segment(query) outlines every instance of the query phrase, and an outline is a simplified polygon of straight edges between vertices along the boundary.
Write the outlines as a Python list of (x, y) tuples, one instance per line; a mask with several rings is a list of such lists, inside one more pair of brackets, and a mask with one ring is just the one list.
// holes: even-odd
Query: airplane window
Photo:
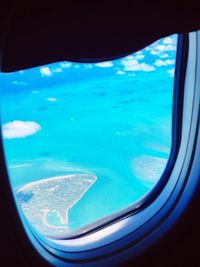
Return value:
[(105, 217), (121, 211), (145, 196), (157, 183), (164, 171), (171, 152), (172, 128), (173, 91), (175, 61), (178, 36), (174, 35), (160, 40), (140, 51), (133, 54), (117, 60), (89, 64), (83, 63), (59, 62), (40, 67), (0, 75), (2, 103), (1, 127), (3, 136), (4, 148), (10, 180), (18, 208), (22, 209), (26, 217), (35, 229), (45, 235), (55, 235), (68, 233), (80, 229)]

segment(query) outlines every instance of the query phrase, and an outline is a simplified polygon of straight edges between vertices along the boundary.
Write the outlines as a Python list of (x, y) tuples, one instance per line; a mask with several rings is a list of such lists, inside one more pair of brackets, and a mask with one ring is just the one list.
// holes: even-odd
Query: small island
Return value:
[[(88, 174), (71, 174), (73, 175), (58, 176), (50, 178), (43, 179), (35, 182), (29, 183), (24, 186), (17, 191), (16, 194), (17, 201), (21, 207), (30, 223), (41, 233), (47, 235), (58, 235), (66, 233), (69, 231), (68, 224), (68, 210), (79, 201), (96, 180), (97, 178), (96, 176)], [(58, 223), (52, 225), (49, 221), (48, 218), (53, 216), (56, 217)]]

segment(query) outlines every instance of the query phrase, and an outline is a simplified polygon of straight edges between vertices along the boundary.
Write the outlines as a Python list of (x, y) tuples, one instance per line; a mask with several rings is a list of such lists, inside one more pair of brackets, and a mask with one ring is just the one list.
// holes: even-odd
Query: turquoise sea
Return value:
[[(173, 85), (174, 79), (170, 72), (174, 67), (175, 50), (162, 50), (160, 54), (154, 55), (153, 51), (160, 45), (170, 46), (169, 41), (166, 45), (162, 40), (136, 55), (143, 55), (144, 57), (138, 57), (137, 62), (141, 65), (141, 70), (129, 68), (119, 60), (113, 61), (111, 67), (99, 66), (94, 64), (60, 63), (50, 64), (42, 74), (40, 67), (9, 74), (1, 74), (2, 92), (1, 118), (4, 140), (4, 145), (11, 183), (14, 191), (31, 182), (46, 178), (69, 174), (93, 174), (97, 177), (96, 181), (76, 204), (69, 211), (69, 229), (73, 230), (127, 207), (145, 195), (155, 184), (164, 170), (170, 152), (171, 144), (173, 93)], [(49, 216), (51, 222), (60, 225), (57, 216)], [(163, 62), (167, 60), (169, 64), (161, 63), (154, 64), (159, 57)], [(125, 59), (137, 65), (136, 60), (130, 57)], [(148, 71), (144, 64), (155, 67)], [(172, 36), (173, 46), (176, 42), (176, 36)], [(20, 125), (20, 122), (32, 122), (26, 125)], [(6, 132), (5, 127), (6, 123), (11, 123)], [(168, 53), (168, 58), (162, 56)]]

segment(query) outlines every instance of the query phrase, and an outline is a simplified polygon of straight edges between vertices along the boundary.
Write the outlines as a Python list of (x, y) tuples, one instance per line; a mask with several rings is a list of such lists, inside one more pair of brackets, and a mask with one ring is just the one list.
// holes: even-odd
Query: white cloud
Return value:
[(143, 59), (145, 57), (141, 51), (138, 52), (133, 55), (130, 55), (125, 57), (124, 60), (135, 60), (133, 59), (139, 60)]
[(145, 63), (139, 63), (136, 59), (132, 59), (128, 60), (127, 59), (123, 59), (122, 61), (121, 59), (121, 63), (124, 67), (124, 70), (127, 71), (147, 71), (145, 72), (154, 71), (155, 69), (155, 67), (147, 64)]
[(165, 54), (161, 54), (160, 57), (161, 58), (166, 58), (170, 56), (166, 53)]
[(130, 55), (126, 57), (125, 56), (124, 60), (133, 60), (134, 58), (134, 56), (132, 55)]
[(154, 48), (158, 51), (161, 51), (162, 52), (166, 50), (166, 46), (164, 45), (158, 45)]
[(61, 62), (60, 64), (62, 68), (70, 68), (72, 65), (72, 63), (70, 62), (63, 61), (65, 62)]
[[(155, 42), (149, 46), (144, 49), (150, 53), (150, 54), (159, 58), (154, 64), (154, 66), (158, 66), (159, 67), (164, 66), (171, 65), (175, 63), (174, 60), (171, 60), (167, 58), (170, 58), (172, 56), (173, 59), (174, 57), (174, 52), (176, 51), (177, 47), (176, 42), (176, 38), (169, 36), (171, 37), (166, 37), (165, 39), (161, 40)], [(167, 60), (164, 61), (160, 59), (167, 59)]]
[(174, 45), (169, 44), (167, 45), (158, 45), (153, 49), (161, 52), (170, 51), (175, 51), (176, 50), (176, 46)]
[(116, 73), (117, 75), (121, 75), (125, 74), (125, 72), (120, 70), (119, 69)]
[(12, 84), (21, 86), (25, 86), (29, 84), (27, 82), (19, 81), (13, 81)]
[(174, 42), (172, 38), (168, 37), (163, 40), (163, 44), (168, 44), (166, 45), (170, 44), (174, 44)]
[(158, 51), (154, 50), (151, 50), (150, 53), (152, 55), (157, 56), (161, 58), (165, 58), (169, 57), (169, 54), (165, 53), (163, 55), (163, 52), (156, 50)]
[(48, 101), (51, 102), (56, 102), (57, 100), (57, 98), (50, 97), (45, 99)]
[(139, 54), (135, 56), (135, 57), (136, 60), (140, 60), (144, 59), (145, 56), (141, 54), (139, 56)]
[(52, 72), (49, 67), (41, 67), (40, 70), (41, 75), (44, 76), (52, 76)]
[(41, 130), (41, 126), (35, 122), (33, 121), (25, 121), (15, 120), (11, 122), (9, 122), (7, 123), (2, 126), (3, 136), (5, 139), (22, 138), (23, 138), (27, 136), (32, 135), (36, 133)]
[(159, 59), (155, 61), (154, 65), (158, 67), (171, 65), (175, 64), (175, 60), (170, 60), (172, 59), (163, 60)]
[(95, 66), (103, 68), (108, 68), (113, 66), (113, 63), (110, 61), (106, 61), (104, 62), (96, 63)]
[(153, 48), (153, 44), (150, 46), (148, 46), (144, 49), (147, 51), (154, 49)]
[(159, 55), (160, 53), (160, 51), (152, 50), (151, 49), (150, 54), (155, 55)]
[(145, 50), (149, 51), (151, 55), (158, 56), (162, 58), (168, 57), (169, 55), (168, 56), (167, 52), (171, 52), (176, 51), (176, 46), (173, 39), (169, 37), (162, 41), (162, 43), (158, 42), (156, 42), (150, 46), (145, 49)]
[(175, 68), (174, 70), (174, 68), (167, 71), (167, 73), (172, 77), (174, 77)]

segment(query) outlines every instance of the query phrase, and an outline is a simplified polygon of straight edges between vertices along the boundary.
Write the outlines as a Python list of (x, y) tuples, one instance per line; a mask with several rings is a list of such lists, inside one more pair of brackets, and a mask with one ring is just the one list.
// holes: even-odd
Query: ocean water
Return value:
[[(1, 111), (1, 118), (6, 158), (9, 171), (11, 184), (15, 192), (28, 183), (51, 177), (72, 174), (91, 174), (97, 177), (96, 181), (75, 205), (68, 210), (69, 221), (68, 226), (70, 230), (74, 230), (127, 207), (142, 197), (153, 188), (163, 172), (169, 157), (171, 146), (173, 94), (173, 86), (174, 78), (171, 74), (174, 67), (175, 49), (168, 51), (170, 43), (162, 40), (136, 55), (143, 55), (144, 59), (137, 57), (141, 70), (128, 68), (125, 63), (122, 71), (118, 68), (123, 62), (119, 60), (111, 62), (112, 66), (108, 67), (89, 64), (66, 63), (65, 67), (60, 63), (52, 64), (41, 72), (41, 67), (12, 74), (2, 74), (0, 78), (3, 85)], [(47, 216), (50, 224), (59, 226), (61, 223), (55, 210)], [(161, 48), (160, 54), (154, 55), (153, 51), (162, 45), (167, 49)], [(175, 47), (177, 37), (172, 35), (171, 39)], [(57, 82), (59, 74), (63, 82)], [(157, 59), (165, 63), (155, 63)], [(168, 58), (162, 57), (167, 52)], [(147, 66), (155, 66), (148, 70)], [(134, 60), (128, 57), (127, 61)], [(58, 65), (63, 70), (59, 71)]]

